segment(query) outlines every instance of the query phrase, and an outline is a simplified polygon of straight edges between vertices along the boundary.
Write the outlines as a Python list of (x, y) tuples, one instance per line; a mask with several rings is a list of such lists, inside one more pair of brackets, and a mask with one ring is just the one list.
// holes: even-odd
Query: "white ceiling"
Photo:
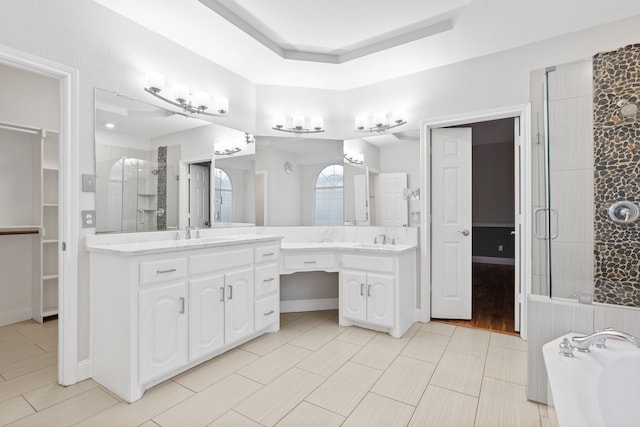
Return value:
[[(640, 0), (314, 0), (95, 0), (101, 4), (201, 55), (257, 84), (263, 84), (345, 90), (493, 53), (640, 14)], [(224, 10), (226, 18), (211, 9)], [(285, 59), (288, 57), (301, 57), (307, 60)], [(452, 28), (446, 31), (448, 21)]]

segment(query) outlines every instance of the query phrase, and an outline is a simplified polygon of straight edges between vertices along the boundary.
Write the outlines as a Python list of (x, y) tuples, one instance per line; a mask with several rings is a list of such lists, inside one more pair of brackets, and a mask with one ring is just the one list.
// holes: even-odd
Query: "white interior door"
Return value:
[(379, 173), (380, 217), (380, 226), (406, 226), (408, 223), (408, 205), (406, 200), (404, 200), (404, 190), (407, 186), (407, 173)]
[(431, 189), (432, 229), (431, 256), (432, 288), (431, 316), (435, 318), (472, 319), (472, 237), (471, 233), (472, 217), (472, 128), (432, 129), (432, 158)]
[(353, 176), (354, 180), (355, 214), (356, 225), (370, 225), (369, 208), (369, 203), (368, 176), (365, 170), (365, 173)]
[(515, 265), (514, 280), (514, 327), (515, 331), (520, 331), (520, 324), (522, 299), (521, 280), (520, 276), (521, 272), (520, 265), (521, 256), (520, 251), (520, 240), (522, 228), (522, 215), (520, 189), (521, 178), (520, 178), (522, 159), (522, 150), (520, 126), (520, 118), (516, 117), (514, 120), (514, 190), (515, 211), (514, 216), (514, 230), (512, 233), (514, 236), (514, 261)]
[(210, 205), (209, 201), (210, 195), (210, 181), (209, 177), (210, 167), (192, 164), (189, 167), (189, 226), (194, 227), (201, 228), (209, 225), (210, 218), (209, 215)]

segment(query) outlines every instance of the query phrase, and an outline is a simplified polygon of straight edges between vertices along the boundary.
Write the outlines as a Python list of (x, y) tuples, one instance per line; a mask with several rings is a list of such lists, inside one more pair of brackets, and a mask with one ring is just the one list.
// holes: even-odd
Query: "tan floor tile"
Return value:
[(274, 425), (301, 402), (308, 395), (325, 380), (325, 378), (302, 370), (297, 368), (293, 368), (288, 371), (239, 404), (234, 407), (235, 411), (263, 425), (268, 426)]
[(415, 406), (417, 405), (435, 369), (436, 365), (428, 362), (401, 356), (399, 356), (385, 372), (371, 390), (372, 392)]
[[(9, 341), (14, 341), (24, 337), (24, 336), (14, 329), (3, 329), (5, 330), (0, 330), (0, 344), (2, 344)], [(9, 328), (7, 327), (11, 325), (6, 325), (8, 326), (4, 326), (1, 328)]]
[(302, 369), (326, 377), (330, 376), (350, 359), (354, 355), (359, 351), (361, 347), (357, 345), (337, 340), (333, 340), (319, 350), (315, 352), (300, 362), (297, 366)]
[(61, 402), (46, 409), (21, 419), (12, 425), (12, 427), (20, 427), (72, 425), (106, 409), (116, 404), (116, 400), (100, 388), (95, 388), (86, 392)]
[(305, 312), (290, 312), (288, 313), (281, 313), (280, 316), (280, 326), (283, 327), (287, 325), (289, 323), (293, 321), (301, 318), (305, 316)]
[(139, 427), (159, 427), (158, 424), (157, 424), (151, 420), (148, 421), (138, 426)]
[(29, 404), (27, 401), (20, 396), (18, 396), (4, 401), (0, 401), (0, 425), (4, 426), (5, 425), (34, 413), (35, 411)]
[(317, 326), (326, 320), (320, 317), (302, 316), (287, 323), (286, 326), (288, 328), (297, 330), (305, 332)]
[(402, 335), (401, 339), (409, 340), (413, 338), (417, 332), (421, 329), (422, 325), (422, 323), (416, 322), (412, 324), (412, 326)]
[(351, 362), (347, 362), (344, 366), (339, 369), (335, 374), (328, 379), (309, 396), (306, 400), (311, 403), (341, 415), (348, 416), (366, 394), (381, 375), (382, 371)]
[(15, 324), (15, 329), (22, 335), (28, 337), (28, 336), (48, 334), (52, 337), (57, 336), (58, 332), (58, 321), (56, 320), (47, 321), (42, 323), (38, 323), (34, 321), (30, 321), (20, 322)]
[(538, 406), (542, 427), (559, 427), (559, 423), (557, 417), (556, 411), (554, 407), (542, 404), (538, 404)]
[(421, 328), (422, 331), (443, 335), (450, 337), (452, 336), (456, 328), (455, 325), (448, 324), (435, 321), (430, 321), (430, 322), (423, 324)]
[(51, 352), (28, 358), (9, 364), (0, 366), (0, 375), (6, 379), (11, 379), (45, 368), (53, 366), (57, 366), (58, 361), (57, 352)]
[(44, 409), (99, 387), (97, 383), (90, 379), (89, 379), (64, 388), (56, 383), (51, 383), (37, 389), (24, 394), (25, 399), (38, 411), (42, 411)]
[(76, 427), (87, 427), (91, 426), (100, 427), (107, 425), (111, 427), (118, 427), (137, 426), (178, 403), (195, 394), (193, 392), (179, 385), (172, 381), (166, 381), (146, 391), (141, 399), (133, 403), (121, 402), (79, 423)]
[(488, 347), (490, 337), (490, 333), (486, 331), (460, 327), (455, 329), (447, 347), (447, 350), (474, 355), (474, 356), (485, 357)]
[(338, 324), (338, 310), (337, 309), (333, 310), (322, 310), (307, 312), (305, 316), (322, 319), (324, 321), (328, 321), (335, 324)]
[(234, 373), (208, 388), (170, 408), (166, 411), (154, 417), (153, 421), (162, 426), (174, 426), (181, 427), (205, 425), (215, 420), (237, 404), (260, 389), (262, 385)]
[(526, 385), (527, 381), (527, 353), (502, 347), (490, 346), (487, 355), (484, 375), (489, 377), (519, 384)]
[(25, 393), (56, 382), (57, 380), (58, 369), (54, 366), (37, 371), (0, 383), (0, 401), (2, 401)]
[(7, 347), (10, 345), (3, 345), (0, 351), (0, 366), (4, 366), (18, 362), (40, 355), (46, 354), (46, 352), (42, 349), (36, 345), (30, 345), (25, 347), (12, 349)]
[(483, 381), (482, 392), (479, 401), (475, 424), (476, 427), (509, 427), (513, 426), (526, 427), (538, 427), (540, 424), (540, 418), (537, 404), (527, 401), (525, 386), (511, 383), (491, 378), (485, 377)]
[(246, 417), (232, 410), (230, 410), (210, 424), (207, 425), (210, 427), (261, 427), (261, 425)]
[(386, 369), (407, 345), (408, 341), (394, 338), (386, 334), (378, 334), (353, 357), (351, 361), (382, 370)]
[(490, 340), (489, 344), (492, 346), (498, 346), (520, 351), (527, 351), (527, 342), (522, 339), (522, 338), (515, 336), (492, 332), (490, 336)]
[(419, 331), (403, 350), (401, 354), (405, 356), (434, 363), (438, 363), (447, 346), (449, 341), (449, 337), (429, 332)]
[(42, 348), (43, 350), (47, 352), (51, 352), (58, 351), (58, 338), (55, 338), (43, 341), (37, 343), (38, 347)]
[(445, 351), (434, 373), (430, 382), (431, 384), (477, 397), (480, 391), (484, 366), (484, 359), (476, 356), (449, 351)]
[(379, 427), (406, 426), (410, 419), (415, 407), (369, 392), (342, 425), (344, 427), (354, 426)]
[(343, 330), (339, 325), (329, 322), (323, 322), (292, 340), (290, 343), (294, 345), (314, 351), (319, 349), (340, 334)]
[(409, 425), (411, 427), (420, 427), (473, 426), (477, 407), (478, 399), (468, 395), (429, 385), (425, 393), (416, 409)]
[(193, 391), (199, 392), (217, 382), (230, 375), (239, 369), (259, 359), (257, 355), (245, 351), (241, 349), (233, 349), (185, 372), (173, 378), (174, 381)]
[(312, 353), (312, 351), (288, 344), (284, 345), (265, 356), (253, 362), (236, 372), (241, 375), (263, 384), (269, 383)]
[(362, 346), (366, 345), (369, 342), (377, 335), (378, 332), (354, 326), (346, 327), (344, 332), (340, 334), (337, 338), (339, 340), (348, 342)]
[(345, 417), (339, 415), (332, 412), (306, 402), (302, 402), (275, 425), (278, 427), (338, 427), (344, 422)]
[(263, 356), (289, 342), (304, 333), (298, 330), (286, 328), (282, 328), (276, 333), (268, 333), (263, 335), (240, 346), (240, 348), (258, 355)]

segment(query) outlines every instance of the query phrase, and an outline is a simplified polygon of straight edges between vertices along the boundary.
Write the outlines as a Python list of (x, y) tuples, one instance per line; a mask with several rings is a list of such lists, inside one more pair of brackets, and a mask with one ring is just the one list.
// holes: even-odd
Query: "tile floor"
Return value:
[(128, 405), (90, 379), (69, 387), (56, 385), (57, 322), (38, 323), (26, 322), (0, 327), (0, 425), (21, 426), (218, 426), (449, 426), (555, 426), (553, 414), (546, 406), (528, 402), (525, 397), (527, 344), (517, 337), (440, 323), (416, 324), (400, 339), (361, 328), (338, 326), (336, 311), (289, 313), (281, 315), (281, 331), (258, 338), (148, 390), (139, 402)]

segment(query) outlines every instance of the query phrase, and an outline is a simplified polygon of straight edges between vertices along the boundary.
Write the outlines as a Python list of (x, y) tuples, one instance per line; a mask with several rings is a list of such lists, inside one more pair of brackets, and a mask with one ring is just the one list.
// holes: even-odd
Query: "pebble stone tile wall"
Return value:
[(158, 184), (157, 193), (157, 230), (166, 230), (166, 209), (167, 199), (166, 195), (167, 191), (167, 146), (158, 147), (158, 165), (157, 186)]
[(595, 209), (594, 286), (594, 300), (598, 302), (626, 306), (640, 307), (640, 221), (630, 224), (616, 224), (608, 218), (607, 210), (615, 201), (627, 200), (640, 205), (640, 113), (630, 118), (622, 117), (618, 103), (623, 100), (640, 105), (640, 44), (633, 44), (614, 51), (596, 54), (593, 58), (594, 100), (594, 202)]

